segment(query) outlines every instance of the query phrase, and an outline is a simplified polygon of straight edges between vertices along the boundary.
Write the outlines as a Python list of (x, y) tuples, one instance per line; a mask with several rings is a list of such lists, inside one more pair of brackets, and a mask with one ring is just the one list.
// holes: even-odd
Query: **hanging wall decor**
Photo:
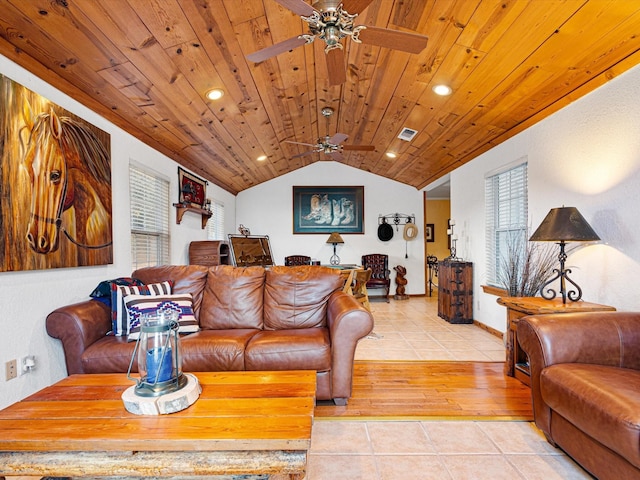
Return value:
[(113, 264), (112, 231), (112, 203), (110, 135), (0, 73), (0, 271), (15, 271)]
[(293, 234), (329, 234), (333, 232), (359, 234), (364, 234), (364, 186), (353, 186), (329, 187), (325, 186), (311, 187), (293, 186)]
[(198, 208), (204, 208), (206, 201), (206, 189), (207, 181), (196, 176), (180, 167), (178, 167), (179, 187), (179, 203), (181, 204)]

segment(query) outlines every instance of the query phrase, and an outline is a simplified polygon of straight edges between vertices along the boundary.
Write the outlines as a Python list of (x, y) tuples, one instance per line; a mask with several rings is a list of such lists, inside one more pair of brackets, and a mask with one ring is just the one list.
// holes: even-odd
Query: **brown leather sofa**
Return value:
[(640, 479), (640, 313), (614, 312), (581, 313), (540, 315), (524, 317), (518, 322), (517, 337), (523, 350), (527, 353), (531, 372), (531, 386), (535, 422), (551, 444), (561, 448), (586, 470), (601, 480)]
[[(356, 299), (342, 291), (344, 281), (337, 270), (319, 266), (273, 267), (267, 270), (261, 267), (204, 266), (190, 265), (151, 267), (137, 270), (131, 275), (146, 284), (156, 283), (169, 280), (173, 282), (173, 293), (192, 293), (193, 309), (200, 326), (200, 331), (181, 337), (183, 372), (245, 370), (317, 370), (317, 400), (332, 400), (343, 406), (351, 395), (354, 354), (358, 340), (370, 333), (373, 328), (373, 317)], [(68, 374), (127, 372), (135, 343), (127, 341), (126, 337), (107, 335), (112, 326), (110, 308), (97, 300), (88, 300), (54, 310), (46, 319), (46, 328), (49, 335), (62, 341)]]

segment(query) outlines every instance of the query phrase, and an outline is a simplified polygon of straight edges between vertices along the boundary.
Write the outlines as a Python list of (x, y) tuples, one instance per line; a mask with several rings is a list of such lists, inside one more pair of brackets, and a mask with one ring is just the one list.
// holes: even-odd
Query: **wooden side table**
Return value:
[(511, 376), (530, 386), (529, 366), (527, 357), (520, 347), (517, 338), (517, 325), (520, 318), (528, 315), (560, 313), (607, 311), (615, 311), (615, 307), (581, 301), (563, 303), (561, 298), (549, 300), (539, 297), (501, 297), (496, 300), (501, 305), (507, 307), (507, 325), (506, 358), (504, 371), (507, 376)]

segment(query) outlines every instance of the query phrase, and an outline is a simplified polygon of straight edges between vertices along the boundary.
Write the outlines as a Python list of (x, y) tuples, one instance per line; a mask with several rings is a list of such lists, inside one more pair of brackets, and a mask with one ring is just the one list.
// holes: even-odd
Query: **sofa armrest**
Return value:
[(351, 395), (353, 371), (353, 365), (356, 347), (359, 340), (367, 335), (373, 330), (374, 323), (372, 314), (359, 302), (352, 296), (341, 291), (335, 291), (328, 300), (327, 317), (328, 328), (331, 340), (332, 358), (332, 395), (334, 399), (348, 399)]
[(540, 379), (543, 370), (550, 365), (565, 363), (581, 363), (617, 366), (627, 368), (640, 369), (640, 312), (580, 312), (578, 313), (535, 315), (524, 317), (518, 321), (517, 338), (520, 345), (528, 357), (529, 362), (533, 407), (536, 424), (543, 432), (550, 434), (550, 410), (541, 396)]
[(49, 336), (56, 338), (62, 341), (68, 375), (80, 373), (85, 373), (81, 360), (83, 352), (92, 344), (104, 336), (110, 331), (112, 326), (109, 307), (103, 303), (95, 300), (89, 300), (56, 309), (47, 316), (46, 323), (46, 330)]

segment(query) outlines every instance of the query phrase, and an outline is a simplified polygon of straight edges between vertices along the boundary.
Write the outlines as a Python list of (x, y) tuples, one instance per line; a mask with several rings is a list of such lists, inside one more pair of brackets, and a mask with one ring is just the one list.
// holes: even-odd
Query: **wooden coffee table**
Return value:
[(21, 476), (25, 475), (81, 477), (143, 477), (186, 478), (202, 476), (228, 478), (232, 475), (247, 475), (241, 478), (279, 478), (302, 479), (305, 475), (314, 412), (316, 379), (316, 371), (280, 371), (276, 372), (225, 372), (196, 374), (202, 387), (200, 398), (187, 409), (170, 415), (140, 416), (129, 413), (124, 408), (120, 395), (133, 383), (123, 374), (72, 375), (0, 411), (0, 476)]

